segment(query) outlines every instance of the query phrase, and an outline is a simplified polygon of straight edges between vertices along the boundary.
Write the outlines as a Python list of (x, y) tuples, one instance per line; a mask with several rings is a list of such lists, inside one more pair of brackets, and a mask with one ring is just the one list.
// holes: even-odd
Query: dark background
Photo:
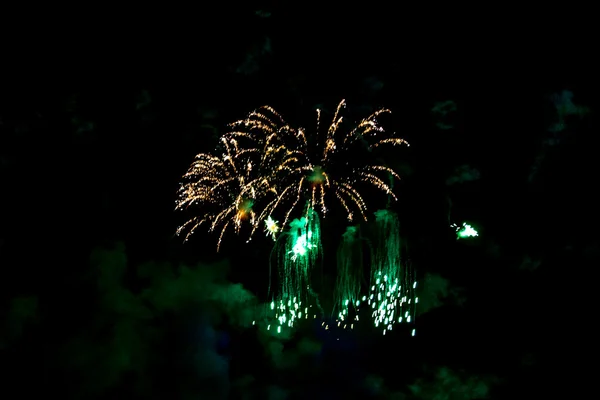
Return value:
[[(588, 382), (590, 357), (585, 339), (593, 322), (586, 308), (593, 298), (592, 274), (598, 264), (597, 205), (597, 67), (593, 25), (584, 9), (554, 11), (489, 5), (488, 9), (386, 5), (369, 2), (355, 6), (253, 1), (241, 6), (223, 3), (173, 11), (142, 9), (36, 10), (6, 13), (0, 54), (3, 73), (0, 85), (0, 251), (2, 314), (0, 349), (6, 398), (44, 393), (70, 398), (307, 398), (369, 398), (474, 399), (556, 395), (561, 390), (571, 397)], [(173, 211), (179, 180), (196, 153), (213, 151), (226, 126), (260, 105), (270, 104), (292, 124), (312, 128), (317, 105), (330, 113), (342, 98), (348, 100), (348, 114), (357, 120), (382, 105), (394, 112), (385, 125), (412, 145), (388, 161), (404, 178), (396, 187), (403, 236), (410, 257), (425, 285), (423, 298), (434, 298), (417, 319), (418, 336), (386, 336), (364, 331), (333, 342), (318, 329), (305, 326), (292, 340), (268, 336), (237, 315), (247, 305), (266, 301), (269, 244), (265, 241), (250, 245), (231, 235), (220, 254), (215, 253), (216, 236), (201, 232), (186, 246), (174, 233), (183, 218)], [(481, 234), (477, 239), (457, 241), (449, 224), (472, 220)], [(334, 254), (339, 229), (332, 220), (324, 222), (325, 254)], [(581, 114), (564, 114), (555, 98), (570, 92)], [(213, 282), (212, 295), (200, 295), (191, 282)], [(457, 109), (445, 116), (435, 111), (436, 104), (451, 100)], [(452, 181), (461, 165), (477, 171), (470, 179)], [(227, 304), (235, 290), (242, 291), (249, 301)], [(335, 268), (327, 267), (324, 274), (334, 276)], [(191, 266), (187, 276), (179, 266)]]

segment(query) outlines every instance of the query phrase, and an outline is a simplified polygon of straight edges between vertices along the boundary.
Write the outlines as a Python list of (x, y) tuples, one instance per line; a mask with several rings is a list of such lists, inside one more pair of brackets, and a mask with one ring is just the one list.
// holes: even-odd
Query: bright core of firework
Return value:
[(282, 214), (283, 220), (282, 227), (286, 225), (292, 213), (303, 198), (307, 198), (312, 208), (324, 214), (328, 211), (329, 198), (334, 198), (345, 210), (350, 221), (357, 212), (365, 221), (367, 208), (359, 189), (363, 185), (374, 187), (395, 199), (388, 178), (400, 179), (397, 173), (384, 165), (369, 164), (369, 155), (375, 149), (384, 145), (409, 145), (405, 140), (388, 135), (379, 124), (378, 117), (390, 111), (383, 108), (358, 122), (352, 129), (346, 130), (342, 127), (343, 118), (340, 114), (346, 103), (341, 100), (327, 129), (321, 132), (321, 111), (317, 110), (316, 132), (309, 137), (304, 129), (291, 127), (272, 107), (264, 106), (251, 113), (244, 119), (230, 124), (231, 130), (221, 138), (222, 157), (209, 154), (199, 154), (183, 178), (175, 209), (187, 209), (192, 206), (201, 206), (200, 215), (192, 217), (178, 229), (178, 234), (186, 231), (186, 240), (200, 225), (207, 224), (209, 231), (220, 230), (218, 248), (227, 229), (232, 227), (237, 234), (246, 221), (250, 229), (250, 239), (263, 221), (269, 234), (274, 238), (281, 231), (272, 216)]
[(279, 229), (278, 222), (274, 220), (270, 215), (265, 221), (265, 230), (267, 234), (268, 235), (269, 235), (274, 239), (276, 239), (276, 236), (279, 231)]
[(450, 225), (455, 228), (457, 232), (457, 239), (460, 239), (472, 237), (476, 237), (478, 236), (478, 232), (470, 225), (465, 222), (460, 226), (456, 224)]
[(314, 166), (312, 171), (308, 178), (309, 181), (314, 185), (321, 185), (327, 180), (326, 175), (322, 168), (319, 166)]

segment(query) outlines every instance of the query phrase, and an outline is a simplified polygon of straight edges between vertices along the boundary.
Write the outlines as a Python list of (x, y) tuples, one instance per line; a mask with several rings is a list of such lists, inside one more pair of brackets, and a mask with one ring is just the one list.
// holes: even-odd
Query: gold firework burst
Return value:
[[(382, 174), (399, 180), (398, 174), (392, 169), (383, 165), (367, 163), (361, 166), (354, 166), (352, 149), (358, 147), (368, 154), (375, 148), (385, 145), (409, 145), (404, 139), (386, 135), (378, 120), (379, 115), (391, 112), (386, 109), (381, 109), (361, 120), (354, 128), (344, 132), (342, 128), (343, 118), (340, 114), (346, 104), (343, 99), (337, 107), (332, 120), (325, 133), (322, 143), (318, 143), (317, 150), (313, 152), (304, 129), (293, 129), (281, 119), (282, 127), (277, 131), (286, 144), (288, 153), (292, 155), (287, 160), (286, 166), (278, 171), (279, 175), (276, 181), (279, 188), (278, 195), (265, 206), (259, 218), (275, 214), (280, 207), (286, 209), (282, 227), (286, 224), (291, 214), (303, 197), (308, 197), (312, 208), (318, 208), (325, 215), (328, 210), (326, 199), (328, 192), (332, 194), (346, 211), (348, 220), (352, 221), (357, 211), (365, 221), (367, 206), (357, 186), (365, 183), (389, 195), (395, 200), (396, 198), (389, 184), (384, 181)], [(320, 131), (321, 121), (321, 111), (317, 109), (317, 124), (316, 141), (323, 135)]]
[[(311, 208), (319, 208), (324, 215), (328, 211), (326, 197), (335, 197), (345, 210), (350, 221), (357, 212), (366, 220), (366, 205), (357, 185), (366, 183), (395, 198), (390, 186), (383, 180), (382, 175), (399, 179), (397, 173), (386, 166), (368, 163), (357, 166), (352, 149), (359, 148), (367, 154), (381, 145), (409, 145), (404, 139), (386, 135), (377, 118), (390, 110), (381, 109), (362, 120), (353, 128), (344, 133), (342, 126), (343, 118), (340, 114), (346, 103), (341, 101), (324, 136), (320, 131), (321, 111), (317, 109), (317, 128), (313, 144), (308, 138), (304, 129), (291, 127), (272, 107), (264, 106), (251, 113), (244, 119), (230, 124), (230, 131), (221, 137), (221, 145), (224, 151), (220, 157), (203, 153), (197, 155), (181, 183), (176, 209), (187, 209), (193, 206), (201, 206), (202, 214), (191, 218), (177, 230), (178, 235), (186, 231), (185, 241), (200, 225), (207, 224), (210, 232), (220, 228), (218, 250), (225, 233), (230, 226), (237, 234), (246, 221), (250, 227), (249, 239), (263, 222), (274, 221), (271, 216), (285, 209), (282, 227), (286, 226), (291, 214), (304, 196), (309, 199)], [(273, 237), (282, 230), (271, 230), (267, 233)]]

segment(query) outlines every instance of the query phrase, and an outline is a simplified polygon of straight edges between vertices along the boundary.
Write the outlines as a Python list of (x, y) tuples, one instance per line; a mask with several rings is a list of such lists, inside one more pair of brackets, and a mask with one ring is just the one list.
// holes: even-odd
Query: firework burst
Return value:
[(183, 179), (176, 204), (176, 209), (187, 209), (193, 206), (203, 206), (202, 215), (192, 217), (176, 230), (178, 235), (186, 231), (185, 242), (195, 232), (197, 228), (204, 224), (209, 225), (209, 231), (220, 229), (218, 248), (226, 230), (232, 226), (238, 233), (245, 220), (252, 222), (255, 218), (253, 207), (256, 195), (254, 188), (247, 188), (247, 182), (252, 172), (245, 153), (240, 152), (236, 147), (236, 142), (222, 137), (222, 143), (226, 151), (221, 158), (208, 154), (198, 154)]
[[(291, 127), (272, 107), (264, 106), (251, 113), (244, 119), (230, 124), (230, 131), (221, 137), (222, 156), (217, 156), (203, 153), (198, 155), (183, 178), (175, 208), (180, 210), (198, 206), (202, 208), (201, 215), (192, 217), (177, 230), (178, 235), (185, 232), (185, 241), (203, 224), (208, 226), (210, 231), (220, 230), (217, 250), (224, 235), (230, 227), (238, 234), (245, 222), (250, 228), (249, 238), (265, 223), (267, 234), (274, 238), (286, 225), (301, 199), (305, 197), (309, 199), (309, 209), (319, 209), (324, 215), (328, 210), (326, 198), (336, 198), (346, 211), (350, 221), (357, 212), (366, 220), (366, 204), (358, 188), (360, 184), (367, 184), (395, 198), (390, 186), (382, 176), (400, 179), (396, 172), (386, 166), (370, 163), (355, 157), (357, 148), (365, 154), (382, 145), (409, 145), (404, 139), (386, 136), (377, 119), (390, 110), (382, 109), (361, 120), (354, 128), (344, 132), (342, 128), (343, 118), (340, 114), (345, 105), (344, 100), (338, 105), (332, 121), (325, 132), (321, 132), (321, 112), (317, 109), (317, 129), (310, 141), (304, 129)], [(283, 211), (282, 225), (278, 225), (272, 217)]]
[[(224, 235), (227, 230), (232, 228), (238, 234), (246, 221), (254, 229), (265, 219), (255, 211), (262, 201), (276, 195), (275, 186), (271, 183), (276, 177), (276, 172), (285, 167), (289, 160), (290, 153), (282, 143), (277, 131), (276, 121), (283, 121), (271, 107), (261, 107), (248, 115), (245, 119), (237, 121), (229, 125), (230, 131), (221, 137), (219, 150), (223, 151), (221, 157), (205, 153), (198, 154), (182, 180), (176, 203), (176, 210), (185, 210), (195, 206), (201, 211), (201, 215), (193, 216), (177, 229), (177, 235), (185, 234), (185, 242), (202, 225), (208, 226), (209, 232), (220, 231), (217, 247), (218, 252)], [(278, 231), (271, 225), (270, 231), (273, 236)]]
[[(342, 100), (337, 107), (332, 121), (325, 132), (321, 132), (321, 111), (317, 109), (317, 126), (314, 143), (309, 140), (304, 129), (293, 129), (276, 113), (280, 127), (276, 130), (279, 140), (286, 145), (285, 162), (272, 171), (276, 196), (263, 209), (259, 217), (261, 219), (277, 213), (280, 208), (284, 210), (283, 226), (285, 226), (295, 208), (303, 197), (310, 198), (310, 207), (319, 210), (325, 215), (328, 210), (328, 197), (335, 198), (345, 210), (350, 222), (357, 213), (366, 221), (367, 206), (359, 190), (359, 186), (371, 186), (396, 199), (390, 186), (384, 179), (399, 179), (398, 173), (383, 165), (373, 164), (363, 156), (384, 145), (409, 145), (404, 139), (388, 136), (378, 122), (378, 117), (391, 111), (384, 109), (380, 109), (361, 121), (350, 130), (344, 131), (341, 112), (347, 104)], [(269, 126), (277, 126), (277, 122), (270, 120)]]

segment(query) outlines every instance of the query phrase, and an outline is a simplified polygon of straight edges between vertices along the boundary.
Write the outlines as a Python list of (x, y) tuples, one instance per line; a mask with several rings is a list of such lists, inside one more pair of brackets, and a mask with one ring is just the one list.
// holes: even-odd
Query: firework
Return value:
[(346, 131), (342, 128), (343, 118), (340, 113), (346, 105), (345, 101), (341, 101), (336, 110), (331, 123), (325, 132), (321, 132), (321, 111), (317, 110), (317, 127), (315, 135), (309, 137), (303, 128), (293, 129), (276, 113), (278, 121), (269, 120), (268, 125), (275, 131), (286, 149), (284, 160), (272, 171), (277, 195), (263, 209), (260, 218), (276, 214), (280, 208), (285, 210), (283, 220), (284, 227), (291, 214), (303, 197), (310, 199), (310, 207), (324, 214), (328, 211), (327, 198), (331, 197), (336, 199), (346, 211), (348, 220), (352, 221), (356, 212), (366, 221), (366, 204), (359, 190), (361, 184), (369, 185), (396, 199), (390, 186), (382, 176), (400, 179), (395, 171), (383, 165), (371, 164), (369, 159), (361, 159), (362, 155), (367, 155), (376, 148), (385, 145), (409, 145), (404, 139), (386, 136), (384, 129), (379, 125), (378, 117), (391, 111), (384, 109), (379, 110), (362, 120), (351, 129)]
[[(309, 207), (302, 218), (293, 220), (289, 223), (289, 227), (277, 241), (273, 250), (272, 257), (275, 257), (278, 274), (279, 287), (270, 306), (271, 314), (276, 314), (271, 316), (268, 328), (272, 325), (277, 327), (277, 332), (281, 333), (281, 328), (293, 328), (297, 320), (312, 318), (316, 318), (317, 313), (321, 314), (321, 309), (317, 296), (311, 289), (311, 274), (322, 251), (321, 244), (321, 232), (318, 214)], [(315, 309), (310, 309), (314, 307), (310, 302), (315, 303)]]
[(199, 226), (207, 224), (211, 232), (220, 227), (219, 246), (226, 229), (231, 226), (238, 232), (243, 221), (248, 219), (252, 221), (255, 217), (253, 206), (255, 194), (254, 190), (246, 191), (246, 181), (248, 177), (249, 170), (243, 166), (246, 160), (235, 150), (235, 143), (223, 138), (222, 142), (227, 152), (222, 157), (218, 157), (207, 154), (199, 154), (183, 178), (184, 180), (180, 188), (178, 200), (176, 204), (176, 209), (186, 209), (192, 206), (202, 206), (205, 212), (200, 216), (194, 216), (177, 229), (177, 234), (187, 231), (185, 238), (186, 242)]
[[(221, 137), (219, 150), (223, 151), (220, 157), (204, 153), (198, 154), (182, 180), (175, 209), (182, 210), (193, 206), (201, 209), (201, 215), (192, 217), (176, 230), (178, 235), (186, 232), (185, 241), (202, 225), (207, 225), (210, 231), (220, 230), (217, 252), (227, 228), (233, 228), (237, 234), (245, 221), (252, 227), (256, 228), (263, 219), (255, 210), (261, 201), (275, 192), (271, 182), (278, 167), (285, 164), (286, 151), (279, 141), (271, 120), (276, 114), (270, 107), (262, 107), (249, 114), (247, 118), (230, 124), (231, 131)], [(270, 226), (270, 233), (275, 236), (274, 226)]]
[[(368, 303), (371, 309), (374, 326), (383, 328), (383, 334), (393, 329), (393, 325), (397, 323), (414, 323), (416, 308), (418, 301), (416, 294), (417, 281), (413, 269), (408, 261), (403, 262), (401, 255), (401, 243), (398, 216), (389, 210), (378, 210), (375, 215), (376, 246), (372, 255), (371, 276), (371, 285)], [(415, 329), (412, 329), (412, 335), (415, 336)]]
[(364, 269), (362, 243), (358, 226), (348, 226), (343, 236), (337, 252), (337, 277), (334, 295), (338, 326), (342, 324), (344, 329), (348, 327), (353, 330), (355, 321), (358, 321), (361, 301), (359, 297), (362, 288)]
[[(360, 184), (371, 185), (395, 199), (390, 184), (386, 183), (383, 177), (400, 179), (392, 169), (382, 165), (370, 164), (368, 159), (357, 162), (357, 150), (365, 154), (382, 145), (409, 145), (404, 139), (386, 136), (378, 121), (379, 116), (390, 111), (383, 108), (362, 120), (352, 129), (345, 131), (342, 127), (343, 118), (340, 114), (345, 105), (343, 100), (338, 106), (331, 123), (325, 132), (320, 132), (321, 112), (317, 109), (317, 130), (309, 139), (304, 129), (291, 127), (272, 107), (264, 106), (251, 113), (244, 119), (230, 124), (230, 131), (221, 138), (222, 155), (199, 154), (183, 178), (175, 209), (187, 209), (192, 206), (201, 208), (201, 215), (192, 217), (177, 230), (178, 235), (186, 232), (185, 241), (201, 225), (207, 225), (209, 231), (220, 230), (217, 251), (227, 229), (232, 228), (238, 234), (246, 221), (249, 228), (249, 241), (264, 222), (266, 227), (265, 232), (274, 239), (287, 224), (292, 213), (303, 198), (308, 198), (310, 202), (309, 209), (318, 209), (324, 214), (328, 211), (326, 198), (335, 198), (344, 208), (350, 222), (358, 212), (365, 221), (367, 208), (359, 189)], [(283, 212), (280, 226), (274, 218), (278, 212)]]
[(278, 221), (273, 220), (273, 218), (269, 216), (265, 221), (265, 232), (269, 235), (275, 240), (276, 240), (276, 236), (278, 233), (280, 229), (278, 225)]
[(457, 239), (461, 239), (475, 237), (479, 236), (477, 230), (470, 225), (465, 222), (464, 221), (462, 225), (452, 224), (451, 227), (455, 229), (457, 234)]

